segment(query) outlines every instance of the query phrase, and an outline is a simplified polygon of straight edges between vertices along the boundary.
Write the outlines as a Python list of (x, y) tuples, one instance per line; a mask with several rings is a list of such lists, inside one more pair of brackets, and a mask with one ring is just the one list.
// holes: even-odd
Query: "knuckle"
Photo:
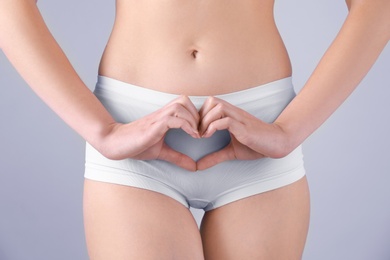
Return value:
[(177, 99), (179, 103), (183, 105), (188, 104), (189, 101), (190, 103), (190, 100), (188, 96), (181, 94), (183, 95), (180, 95)]
[(222, 103), (219, 103), (215, 105), (216, 112), (222, 117), (224, 117), (225, 113), (225, 112), (227, 108), (226, 104)]
[(232, 124), (234, 120), (230, 117), (226, 117), (223, 119), (227, 121), (225, 122), (229, 125), (231, 125)]
[(200, 113), (195, 111), (196, 112), (194, 116), (196, 116), (194, 118), (198, 121), (200, 118)]
[(213, 123), (210, 123), (208, 127), (206, 128), (207, 132), (214, 132), (218, 130), (218, 124), (215, 123), (215, 122), (211, 122)]
[(177, 110), (174, 111), (172, 116), (175, 117), (179, 117), (180, 116), (180, 112)]
[(211, 105), (216, 103), (216, 98), (213, 96), (209, 96), (211, 97), (208, 97), (206, 101), (208, 105)]
[(208, 127), (208, 131), (215, 131), (217, 129), (216, 124), (217, 123), (214, 122), (210, 123)]
[(180, 103), (174, 103), (171, 105), (171, 109), (172, 108), (176, 111), (180, 109), (182, 106)]
[(222, 112), (224, 108), (224, 107), (222, 103), (218, 103), (215, 107), (218, 112)]
[(183, 94), (182, 94), (177, 98), (180, 100), (185, 100), (183, 101), (189, 100), (188, 96), (187, 96)]

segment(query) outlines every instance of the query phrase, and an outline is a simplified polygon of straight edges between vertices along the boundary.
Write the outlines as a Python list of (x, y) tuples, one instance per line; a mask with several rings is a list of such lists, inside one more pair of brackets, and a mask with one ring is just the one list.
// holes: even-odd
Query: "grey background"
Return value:
[[(390, 260), (390, 254), (390, 159), (390, 125), (389, 121), (390, 101), (390, 46), (386, 47), (378, 61), (356, 91), (324, 125), (304, 143), (304, 147), (307, 172), (312, 194), (312, 218), (304, 260), (350, 259), (359, 260)], [(0, 250), (0, 260), (63, 259), (87, 259), (82, 222), (82, 193), (84, 158), (84, 141), (66, 125), (36, 97), (0, 52)], [(39, 6), (50, 28), (84, 81), (92, 90), (96, 79), (98, 63), (113, 22), (114, 10), (114, 1), (50, 1), (40, 0)], [(277, 22), (290, 54), (294, 69), (293, 78), (297, 92), (301, 88), (339, 29), (347, 13), (343, 0), (298, 1), (278, 0), (276, 6)], [(193, 210), (195, 217), (200, 220), (202, 211)]]

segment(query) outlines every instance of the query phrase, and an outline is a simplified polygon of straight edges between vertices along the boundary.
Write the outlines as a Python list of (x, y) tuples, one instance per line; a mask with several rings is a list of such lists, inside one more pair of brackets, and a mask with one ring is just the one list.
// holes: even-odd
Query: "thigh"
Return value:
[(308, 230), (310, 209), (309, 194), (306, 177), (290, 185), (271, 191), (243, 199), (229, 204), (208, 212), (204, 216), (201, 227), (205, 259), (209, 260), (218, 259), (264, 259), (268, 260), (275, 259), (301, 259), (305, 243)]
[(203, 259), (202, 245), (198, 227), (189, 210), (178, 202), (164, 195), (151, 191), (125, 186), (93, 181), (86, 178), (84, 188), (84, 223), (88, 250), (91, 260), (122, 259)]

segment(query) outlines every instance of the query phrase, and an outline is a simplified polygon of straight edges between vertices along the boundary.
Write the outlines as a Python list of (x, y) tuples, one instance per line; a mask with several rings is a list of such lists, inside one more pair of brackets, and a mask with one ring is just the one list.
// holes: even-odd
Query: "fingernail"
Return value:
[(208, 129), (207, 129), (203, 131), (202, 132), (201, 136), (202, 138), (205, 137), (208, 132)]
[(194, 134), (195, 138), (200, 138), (200, 135), (198, 131), (193, 129), (193, 132), (195, 135)]

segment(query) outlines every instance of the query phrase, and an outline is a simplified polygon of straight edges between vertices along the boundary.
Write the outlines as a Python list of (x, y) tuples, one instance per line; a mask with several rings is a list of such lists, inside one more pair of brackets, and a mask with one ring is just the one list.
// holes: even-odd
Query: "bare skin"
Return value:
[(306, 178), (294, 183), (294, 184), (272, 191), (257, 195), (229, 204), (206, 213), (202, 221), (201, 230), (205, 255), (205, 259), (217, 260), (222, 259), (230, 260), (237, 259), (292, 259), (301, 259), (308, 229), (309, 219), (309, 199), (308, 188)]
[[(163, 159), (187, 169), (204, 169), (226, 160), (268, 157), (278, 158), (286, 155), (299, 145), (324, 122), (351, 93), (366, 74), (390, 38), (390, 2), (386, 0), (347, 0), (350, 12), (340, 32), (299, 94), (272, 124), (264, 123), (242, 110), (211, 97), (197, 114), (186, 95), (210, 96), (239, 90), (259, 85), (291, 75), (291, 65), (273, 19), (273, 0), (222, 1), (153, 1), (117, 0), (117, 15), (115, 24), (100, 66), (100, 74), (147, 88), (184, 95), (155, 113), (129, 124), (118, 124), (83, 83), (48, 30), (33, 0), (0, 0), (0, 46), (11, 62), (36, 93), (67, 123), (87, 141), (108, 158)], [(300, 259), (306, 238), (309, 215), (309, 195), (305, 177), (300, 181), (279, 189), (238, 201), (206, 213), (200, 234), (189, 211), (172, 199), (153, 192), (117, 185), (85, 181), (85, 221), (88, 249), (92, 259), (288, 259)], [(181, 128), (195, 138), (207, 137), (219, 129), (228, 129), (234, 137), (228, 147), (195, 162), (163, 145), (162, 138), (169, 128)], [(152, 125), (155, 135), (143, 135)]]
[(90, 258), (94, 260), (119, 259), (191, 259), (198, 260), (203, 259), (202, 243), (197, 225), (190, 211), (177, 202), (166, 196), (157, 193), (135, 188), (86, 180), (84, 191), (84, 212), (86, 236)]
[(179, 203), (164, 195), (157, 193), (135, 188), (86, 180), (84, 194), (84, 209), (86, 236), (90, 257), (95, 260), (114, 259), (187, 259), (191, 260), (212, 259), (301, 259), (305, 243), (309, 222), (309, 194), (306, 177), (299, 181), (286, 187), (237, 201), (206, 213), (203, 219), (201, 227), (201, 234), (190, 212)]
[(99, 74), (107, 76), (147, 88), (178, 94), (207, 96), (231, 92), (256, 86), (291, 75), (291, 67), (285, 47), (275, 25), (273, 17), (273, 0), (259, 1), (247, 0), (238, 2), (221, 0), (211, 1), (157, 1), (118, 0), (115, 24), (106, 49), (102, 58)]

